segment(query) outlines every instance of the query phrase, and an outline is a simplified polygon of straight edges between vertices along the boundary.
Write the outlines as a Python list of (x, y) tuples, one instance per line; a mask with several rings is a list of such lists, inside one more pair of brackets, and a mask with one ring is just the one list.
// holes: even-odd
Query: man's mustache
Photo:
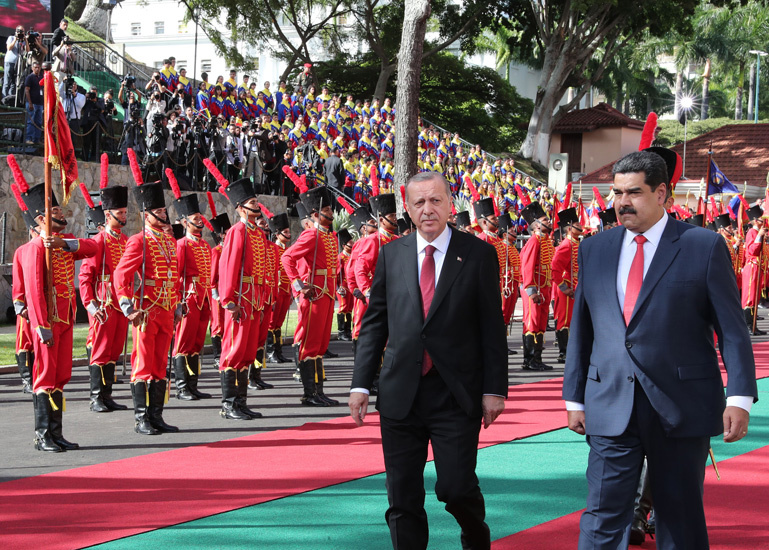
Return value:
[(629, 214), (637, 214), (636, 210), (632, 207), (627, 206), (629, 207), (620, 207), (619, 212), (620, 215)]

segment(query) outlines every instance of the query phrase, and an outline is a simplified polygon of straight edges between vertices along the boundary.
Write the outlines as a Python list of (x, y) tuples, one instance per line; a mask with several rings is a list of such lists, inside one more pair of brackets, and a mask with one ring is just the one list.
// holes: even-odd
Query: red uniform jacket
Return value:
[(114, 271), (126, 249), (127, 237), (120, 232), (114, 232), (108, 228), (96, 235), (92, 240), (97, 246), (96, 253), (82, 262), (79, 274), (79, 288), (82, 302), (86, 308), (93, 302), (97, 302), (99, 306), (105, 309), (109, 307), (120, 311), (118, 300), (114, 285)]
[(526, 289), (534, 287), (540, 292), (548, 289), (551, 283), (551, 263), (554, 252), (552, 241), (549, 237), (536, 235), (531, 236), (524, 246), (521, 252), (522, 278), (522, 286)]
[(376, 265), (381, 247), (397, 238), (398, 236), (380, 229), (378, 233), (374, 233), (366, 237), (360, 241), (359, 249), (353, 270), (357, 287), (365, 294), (370, 290), (374, 275)]
[(304, 230), (295, 243), (286, 249), (281, 258), (282, 265), (290, 281), (296, 286), (297, 282), (302, 280), (302, 260), (307, 267), (307, 277), (309, 278), (314, 264), (314, 279), (306, 282), (315, 286), (319, 297), (324, 294), (335, 300), (335, 292), (338, 245), (337, 237), (332, 232), (316, 228)]
[(552, 276), (553, 284), (562, 291), (569, 289), (575, 289), (578, 282), (578, 252), (579, 242), (566, 237), (561, 242), (555, 249), (551, 264)]
[(207, 301), (210, 305), (211, 297), (212, 251), (210, 245), (201, 237), (195, 237), (188, 234), (176, 242), (176, 250), (181, 289), (183, 293), (182, 300), (187, 302), (189, 308), (193, 304), (201, 310)]
[[(252, 318), (256, 312), (263, 310), (266, 252), (266, 240), (261, 229), (250, 223), (248, 225), (241, 221), (229, 229), (226, 235), (219, 262), (219, 270), (218, 291), (222, 307), (227, 308), (231, 305), (238, 305), (244, 310), (243, 314)], [(241, 288), (241, 267), (243, 276), (242, 285), (242, 295), (238, 295)]]

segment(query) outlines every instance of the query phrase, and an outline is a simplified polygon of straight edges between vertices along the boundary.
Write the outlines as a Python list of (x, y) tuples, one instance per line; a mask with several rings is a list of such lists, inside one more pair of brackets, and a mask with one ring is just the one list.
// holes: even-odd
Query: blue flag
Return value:
[(728, 193), (739, 193), (738, 189), (720, 170), (713, 159), (711, 157), (710, 164), (710, 175), (708, 183), (708, 189), (707, 194), (708, 196), (717, 194)]

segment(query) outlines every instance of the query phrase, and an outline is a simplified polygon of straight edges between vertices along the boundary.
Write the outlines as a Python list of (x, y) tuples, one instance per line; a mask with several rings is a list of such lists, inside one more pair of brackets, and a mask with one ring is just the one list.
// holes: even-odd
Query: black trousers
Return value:
[(485, 520), (485, 507), (475, 471), (481, 418), (471, 418), (459, 407), (440, 375), (434, 370), (421, 379), (414, 405), (406, 418), (399, 421), (381, 416), (381, 430), (386, 472), (386, 481), (389, 504), (385, 517), (391, 532), (392, 543), (395, 550), (425, 550), (428, 542), (428, 523), (425, 509), (424, 472), (429, 442), (432, 446), (437, 478), (435, 489), (437, 498), (445, 504), (445, 509), (454, 516), (461, 528), (463, 548), (490, 549), (490, 532)]
[(581, 518), (580, 527), (579, 550), (614, 550), (627, 547), (630, 525), (633, 518), (634, 501), (644, 458), (646, 457), (655, 512), (656, 530), (656, 545), (659, 550), (705, 550), (709, 547), (704, 513), (703, 496), (704, 475), (710, 437), (671, 438), (666, 436), (659, 416), (653, 408), (640, 384), (636, 381), (633, 412), (625, 432), (618, 437), (587, 436), (590, 452), (587, 472), (588, 490), (587, 507)]

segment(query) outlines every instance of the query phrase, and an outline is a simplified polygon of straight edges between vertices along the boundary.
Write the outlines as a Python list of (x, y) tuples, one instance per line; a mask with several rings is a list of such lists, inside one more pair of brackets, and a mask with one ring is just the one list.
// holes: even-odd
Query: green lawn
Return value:
[[(14, 333), (0, 334), (0, 365), (15, 365), (15, 331)], [(79, 325), (75, 327), (73, 337), (73, 358), (77, 359), (86, 357), (85, 346), (88, 328), (84, 325)], [(290, 310), (283, 326), (283, 335), (292, 336), (296, 326), (296, 310)], [(336, 316), (334, 314), (332, 324), (332, 333), (336, 332)], [(130, 351), (132, 343), (132, 338), (129, 330), (128, 341), (128, 350)], [(206, 336), (206, 345), (210, 345), (210, 335)]]

